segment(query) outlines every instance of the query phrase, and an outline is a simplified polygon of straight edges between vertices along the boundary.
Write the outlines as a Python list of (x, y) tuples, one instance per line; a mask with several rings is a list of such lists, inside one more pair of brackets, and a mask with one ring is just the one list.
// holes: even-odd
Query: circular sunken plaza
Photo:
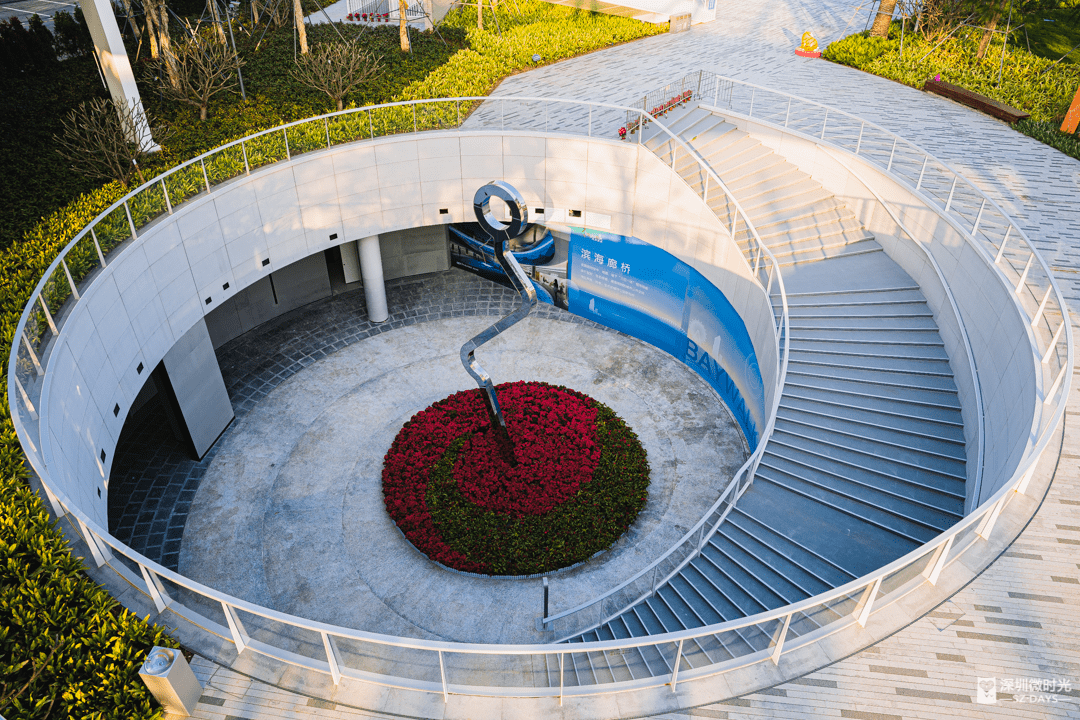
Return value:
[[(1072, 609), (1080, 599), (1080, 477), (1070, 313), (1080, 297), (1080, 163), (952, 102), (791, 51), (806, 29), (824, 43), (848, 33), (853, 4), (787, 1), (720, 6), (718, 20), (530, 71), (505, 80), (492, 95), (532, 99), (484, 103), (457, 129), (397, 134), (307, 152), (214, 185), (138, 228), (49, 320), (51, 333), (12, 374), (20, 439), (91, 574), (128, 607), (176, 631), (204, 688), (195, 717), (763, 717), (1070, 717), (1080, 711), (1080, 635)], [(573, 389), (609, 406), (639, 437), (651, 469), (646, 505), (617, 542), (578, 565), (536, 576), (489, 577), (439, 566), (412, 546), (385, 511), (382, 460), (405, 421), (438, 400), (475, 386), (458, 359), (461, 344), (518, 306), (515, 292), (491, 280), (482, 253), (467, 249), (472, 192), (494, 178), (515, 185), (555, 249), (526, 270), (553, 299), (475, 354), (497, 383), (540, 381)], [(679, 80), (691, 97), (626, 143), (616, 133), (647, 93)], [(1053, 702), (1027, 704), (1015, 679), (1057, 682)]]

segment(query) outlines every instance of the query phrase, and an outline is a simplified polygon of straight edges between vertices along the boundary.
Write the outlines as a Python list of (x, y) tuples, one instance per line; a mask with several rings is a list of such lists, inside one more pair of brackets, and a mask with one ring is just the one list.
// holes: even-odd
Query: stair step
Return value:
[(828, 505), (808, 501), (806, 497), (771, 482), (754, 480), (754, 493), (747, 492), (740, 501), (745, 513), (766, 525), (773, 533), (798, 544), (818, 557), (840, 568), (853, 577), (859, 577), (881, 566), (881, 558), (898, 558), (919, 544), (876, 527)]
[[(896, 424), (887, 424), (892, 418), (876, 415), (871, 418), (872, 422), (849, 417), (838, 416), (833, 408), (823, 408), (824, 412), (782, 403), (778, 410), (777, 423), (786, 422), (848, 437), (866, 437), (873, 436), (876, 443), (906, 448), (910, 452), (928, 454), (966, 463), (965, 443), (961, 432), (958, 439), (954, 437), (943, 437), (940, 433), (920, 431), (921, 426), (901, 427)], [(933, 427), (929, 430), (954, 430), (954, 428), (943, 428)]]
[(776, 155), (770, 154), (735, 164), (726, 165), (719, 169), (713, 166), (718, 176), (737, 197), (741, 197), (757, 188), (769, 189), (794, 183), (801, 179), (801, 174), (795, 166)]
[(954, 522), (960, 519), (963, 509), (965, 476), (952, 473), (949, 468), (936, 464), (917, 464), (856, 448), (830, 443), (826, 437), (806, 435), (804, 427), (801, 433), (787, 426), (775, 432), (765, 454), (786, 458), (814, 472), (838, 476), (856, 483), (865, 483), (867, 492), (879, 491), (926, 506), (931, 513), (940, 512)]
[(932, 314), (928, 311), (922, 314), (885, 313), (881, 312), (871, 315), (864, 314), (812, 313), (801, 308), (796, 312), (791, 312), (789, 306), (789, 317), (792, 328), (847, 329), (875, 329), (883, 333), (901, 330), (927, 330), (937, 333), (938, 329)]
[(842, 206), (832, 195), (808, 178), (806, 181), (800, 182), (751, 198), (743, 206), (752, 221), (802, 208)]
[(952, 376), (951, 369), (947, 356), (930, 358), (908, 353), (906, 348), (899, 348), (887, 353), (834, 351), (826, 347), (810, 350), (800, 350), (791, 354), (791, 361), (813, 363), (840, 368), (863, 367), (871, 371), (891, 371)]
[(888, 382), (884, 380), (868, 380), (847, 378), (834, 375), (794, 370), (789, 366), (786, 382), (795, 387), (810, 387), (827, 391), (859, 394), (869, 397), (919, 403), (934, 407), (951, 408), (959, 412), (961, 407), (956, 391), (952, 389), (939, 389), (920, 385)]
[[(901, 437), (895, 432), (863, 424), (856, 427), (849, 423), (843, 428), (844, 421), (837, 420), (827, 425), (821, 423), (821, 418), (799, 413), (785, 409), (777, 414), (776, 429), (862, 452), (869, 457), (880, 457), (920, 467), (939, 467), (953, 477), (966, 477), (966, 460), (962, 449), (951, 443), (943, 443), (934, 438), (929, 438), (924, 444), (913, 446), (912, 441), (919, 438), (908, 435)], [(895, 442), (899, 439), (906, 442)]]
[[(795, 539), (772, 527), (771, 522), (779, 519), (767, 512), (767, 507), (761, 508), (762, 502), (750, 501), (741, 508), (737, 505), (719, 531), (726, 538), (752, 551), (757, 556), (779, 568), (783, 568), (785, 575), (795, 578), (809, 587), (817, 586), (821, 588), (813, 595), (844, 584), (858, 577)], [(760, 509), (766, 510), (767, 521), (756, 516)]]
[[(941, 532), (910, 521), (877, 507), (819, 485), (807, 482), (763, 460), (754, 483), (763, 482), (770, 483), (791, 493), (796, 494), (822, 507), (826, 507), (848, 516), (851, 520), (841, 526), (847, 531), (856, 530), (851, 526), (866, 525), (864, 532), (870, 533), (877, 532), (885, 536), (891, 535), (906, 541), (915, 546), (925, 543)], [(805, 509), (810, 512), (817, 512), (817, 507)]]
[(942, 343), (916, 343), (878, 339), (868, 340), (858, 340), (840, 337), (832, 334), (824, 337), (791, 338), (791, 348), (793, 352), (819, 352), (823, 351), (852, 353), (865, 355), (879, 353), (892, 356), (948, 360)]
[(809, 393), (799, 394), (785, 392), (780, 404), (784, 408), (834, 416), (847, 420), (873, 425), (878, 424), (888, 429), (910, 433), (940, 437), (960, 443), (964, 443), (963, 426), (958, 423), (923, 417), (915, 417), (907, 413), (886, 412), (879, 408), (868, 408), (855, 405), (849, 397), (839, 397), (829, 400), (812, 397)]
[(872, 367), (855, 364), (840, 364), (833, 362), (824, 362), (806, 359), (801, 355), (789, 358), (788, 372), (812, 375), (820, 375), (841, 379), (856, 380), (874, 384), (894, 385), (916, 387), (940, 391), (956, 393), (956, 387), (950, 372), (921, 372), (900, 367)]
[(859, 304), (836, 303), (816, 305), (806, 303), (794, 304), (789, 302), (789, 317), (793, 319), (802, 319), (861, 318), (875, 322), (879, 319), (902, 318), (910, 317), (917, 318), (928, 318), (933, 322), (934, 315), (925, 302), (883, 302)]

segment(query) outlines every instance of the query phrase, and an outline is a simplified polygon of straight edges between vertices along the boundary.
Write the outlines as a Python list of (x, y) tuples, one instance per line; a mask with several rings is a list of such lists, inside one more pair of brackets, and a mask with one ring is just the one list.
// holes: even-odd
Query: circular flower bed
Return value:
[(383, 491), (387, 512), (410, 541), (431, 559), (458, 570), (493, 575), (523, 575), (545, 572), (573, 565), (610, 546), (630, 525), (646, 502), (649, 471), (646, 453), (633, 431), (608, 407), (577, 391), (537, 382), (519, 382), (497, 386), (498, 399), (507, 425), (508, 437), (493, 426), (480, 390), (459, 392), (414, 415), (399, 432), (384, 460)]

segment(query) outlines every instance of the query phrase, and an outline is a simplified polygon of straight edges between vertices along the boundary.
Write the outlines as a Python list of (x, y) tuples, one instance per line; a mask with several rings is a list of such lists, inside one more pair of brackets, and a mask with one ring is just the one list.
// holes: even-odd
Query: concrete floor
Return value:
[[(182, 575), (259, 604), (302, 617), (371, 632), (469, 642), (544, 642), (534, 626), (542, 607), (541, 579), (481, 578), (440, 567), (418, 552), (399, 532), (384, 510), (381, 486), (382, 458), (397, 432), (413, 414), (448, 394), (475, 386), (457, 359), (460, 344), (493, 321), (491, 316), (431, 321), (378, 335), (336, 351), (281, 383), (230, 430), (200, 484), (190, 510), (179, 556)], [(551, 574), (552, 613), (584, 601), (632, 576), (677, 541), (706, 511), (748, 455), (742, 434), (716, 395), (695, 373), (660, 351), (626, 336), (560, 320), (531, 317), (478, 351), (478, 357), (497, 382), (532, 379), (569, 386), (608, 404), (636, 430), (646, 448), (653, 471), (648, 504), (631, 528), (612, 549), (580, 566)]]

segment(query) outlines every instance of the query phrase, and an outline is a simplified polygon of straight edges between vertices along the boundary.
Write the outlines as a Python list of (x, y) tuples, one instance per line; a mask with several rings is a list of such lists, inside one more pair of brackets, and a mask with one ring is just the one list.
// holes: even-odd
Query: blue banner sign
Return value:
[[(573, 227), (569, 240), (554, 237), (543, 226), (535, 225), (511, 249), (529, 276), (540, 301), (555, 305), (644, 341), (667, 352), (696, 371), (716, 390), (739, 424), (751, 449), (756, 447), (765, 416), (763, 384), (754, 349), (744, 323), (725, 296), (698, 271), (666, 251), (635, 238)], [(494, 262), (493, 250), (476, 225), (462, 223), (449, 228), (452, 265), (511, 287), (501, 267)]]
[(664, 350), (691, 367), (715, 389), (736, 418), (752, 450), (757, 446), (759, 428), (763, 428), (765, 412), (763, 384), (753, 345), (744, 323), (723, 293), (694, 268), (664, 250), (632, 237), (576, 228), (572, 234), (568, 254), (568, 306), (573, 313), (642, 340)]

